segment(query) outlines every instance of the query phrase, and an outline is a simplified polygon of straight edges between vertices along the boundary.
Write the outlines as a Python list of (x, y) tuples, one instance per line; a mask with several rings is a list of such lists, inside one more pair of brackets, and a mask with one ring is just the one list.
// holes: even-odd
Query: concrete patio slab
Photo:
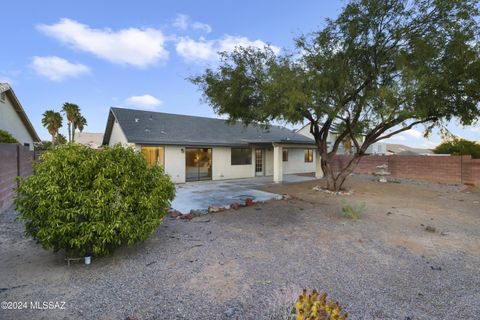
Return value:
[[(274, 184), (272, 177), (256, 177), (258, 178), (241, 179), (212, 181), (190, 182), (176, 186), (176, 195), (171, 207), (185, 214), (190, 212), (190, 210), (207, 210), (209, 206), (228, 208), (232, 202), (244, 203), (246, 198), (251, 198), (255, 201), (261, 202), (276, 199), (281, 199), (282, 195), (267, 192), (259, 190), (257, 188), (268, 185)], [(294, 175), (284, 175), (284, 183), (290, 183), (314, 180), (314, 178), (310, 177)]]

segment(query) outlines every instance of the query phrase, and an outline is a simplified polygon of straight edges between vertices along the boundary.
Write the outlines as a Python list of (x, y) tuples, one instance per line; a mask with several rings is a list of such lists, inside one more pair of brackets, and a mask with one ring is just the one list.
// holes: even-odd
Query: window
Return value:
[(305, 162), (313, 162), (313, 150), (311, 149), (305, 149)]
[(146, 159), (149, 166), (152, 166), (157, 164), (163, 166), (164, 166), (164, 149), (163, 147), (155, 146), (142, 146), (141, 149), (142, 153)]
[(284, 149), (282, 153), (282, 160), (283, 162), (287, 162), (288, 160), (288, 150)]
[(250, 165), (252, 162), (252, 152), (250, 148), (232, 148), (231, 151), (231, 165)]

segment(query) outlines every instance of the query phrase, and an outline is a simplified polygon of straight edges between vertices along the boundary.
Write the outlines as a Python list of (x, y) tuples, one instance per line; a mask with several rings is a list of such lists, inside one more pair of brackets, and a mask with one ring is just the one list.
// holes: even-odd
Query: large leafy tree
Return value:
[(56, 138), (58, 134), (59, 130), (62, 126), (62, 123), (63, 119), (60, 113), (53, 110), (48, 110), (43, 113), (42, 122), (42, 124), (48, 131), (52, 137), (52, 143), (55, 144), (56, 142)]
[(480, 144), (476, 143), (476, 142), (458, 138), (455, 138), (444, 141), (436, 147), (433, 151), (434, 153), (439, 154), (465, 155), (470, 155), (474, 158), (480, 159)]
[[(283, 121), (294, 124), (308, 122), (321, 156), (321, 165), (329, 190), (339, 190), (371, 144), (423, 123), (426, 135), (436, 126), (441, 126), (454, 118), (465, 124), (473, 124), (479, 115), (480, 85), (480, 67), (478, 39), (478, 0), (351, 0), (336, 19), (327, 21), (323, 30), (296, 39), (297, 52), (276, 55), (269, 49), (239, 48), (231, 53), (222, 53), (218, 68), (208, 69), (201, 75), (191, 79), (203, 92), (204, 96), (218, 114), (227, 114), (230, 120), (267, 125), (273, 121)], [(339, 173), (333, 172), (330, 161), (346, 137), (352, 142), (355, 149), (351, 159)], [(327, 135), (335, 128), (339, 128), (332, 148), (327, 148)], [(364, 139), (357, 139), (360, 130)]]

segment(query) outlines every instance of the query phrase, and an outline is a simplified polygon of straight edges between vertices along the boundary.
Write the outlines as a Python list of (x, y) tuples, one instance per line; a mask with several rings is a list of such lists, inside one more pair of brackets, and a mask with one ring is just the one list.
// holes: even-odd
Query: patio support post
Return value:
[(319, 179), (323, 178), (323, 172), (321, 166), (321, 156), (319, 150), (317, 149), (315, 153), (315, 178), (318, 179)]
[(273, 179), (275, 183), (279, 183), (282, 182), (283, 178), (283, 160), (282, 162), (283, 146), (274, 144), (273, 157)]

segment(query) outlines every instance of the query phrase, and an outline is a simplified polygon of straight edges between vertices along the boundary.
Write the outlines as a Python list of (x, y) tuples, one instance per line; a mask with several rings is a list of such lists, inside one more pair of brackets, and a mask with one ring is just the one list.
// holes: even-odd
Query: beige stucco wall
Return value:
[(286, 174), (302, 173), (311, 172), (315, 172), (315, 157), (316, 157), (314, 148), (311, 148), (314, 150), (313, 155), (313, 162), (304, 162), (304, 149), (292, 148), (283, 148), (288, 150), (288, 161), (283, 161), (283, 173)]
[(252, 147), (252, 161), (251, 165), (231, 165), (231, 147), (213, 147), (212, 150), (212, 158), (213, 162), (212, 169), (212, 180), (232, 179), (254, 177), (255, 171), (254, 163), (255, 159), (254, 150)]
[(23, 144), (28, 143), (31, 151), (34, 148), (33, 139), (15, 110), (8, 97), (9, 96), (5, 96), (5, 100), (0, 100), (0, 129), (7, 131), (20, 143)]
[(273, 174), (273, 147), (269, 148), (268, 147), (265, 151), (265, 175), (268, 176), (272, 176)]
[(132, 144), (129, 144), (126, 137), (117, 121), (115, 120), (113, 125), (109, 142), (109, 146), (112, 146), (119, 143), (126, 146), (130, 145)]
[(186, 160), (185, 159), (185, 147), (179, 146), (165, 146), (165, 161), (164, 168), (165, 172), (170, 176), (173, 182), (178, 183), (184, 183), (185, 181)]

